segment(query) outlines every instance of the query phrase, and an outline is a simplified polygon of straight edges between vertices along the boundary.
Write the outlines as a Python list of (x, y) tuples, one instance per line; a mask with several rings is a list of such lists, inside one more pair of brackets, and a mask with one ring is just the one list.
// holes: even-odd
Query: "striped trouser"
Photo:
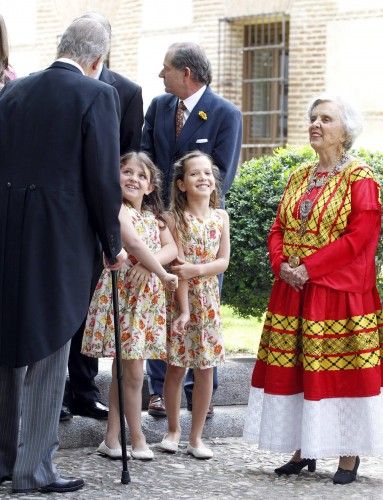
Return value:
[(26, 367), (18, 368), (11, 368), (0, 365), (0, 478), (6, 476), (12, 476), (12, 487), (19, 490), (37, 488), (51, 483), (57, 480), (59, 476), (52, 461), (52, 457), (58, 446), (58, 429), (61, 406), (63, 397), (70, 343), (69, 342), (49, 356)]

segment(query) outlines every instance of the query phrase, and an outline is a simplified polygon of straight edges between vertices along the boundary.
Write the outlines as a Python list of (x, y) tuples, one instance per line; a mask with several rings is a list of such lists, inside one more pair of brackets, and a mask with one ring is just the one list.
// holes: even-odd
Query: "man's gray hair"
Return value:
[(70, 24), (62, 36), (57, 51), (57, 57), (67, 57), (88, 68), (100, 55), (103, 60), (108, 54), (110, 47), (110, 40), (109, 33), (101, 23), (91, 18), (78, 18)]
[(92, 19), (98, 22), (107, 30), (109, 34), (109, 38), (111, 39), (112, 32), (111, 25), (109, 21), (105, 16), (98, 12), (93, 11), (89, 11), (84, 14), (75, 20), (80, 19)]
[(308, 109), (308, 116), (310, 120), (314, 108), (319, 104), (325, 102), (331, 102), (337, 105), (340, 113), (340, 117), (345, 131), (346, 139), (344, 144), (345, 150), (349, 150), (352, 146), (355, 140), (362, 130), (362, 118), (359, 112), (355, 106), (345, 99), (337, 95), (333, 95), (325, 93), (314, 98), (310, 103)]
[(183, 43), (175, 43), (170, 46), (168, 52), (170, 53), (171, 65), (177, 69), (182, 70), (187, 67), (191, 70), (192, 80), (208, 85), (211, 83), (212, 77), (211, 65), (203, 49), (198, 44), (190, 42), (185, 42)]

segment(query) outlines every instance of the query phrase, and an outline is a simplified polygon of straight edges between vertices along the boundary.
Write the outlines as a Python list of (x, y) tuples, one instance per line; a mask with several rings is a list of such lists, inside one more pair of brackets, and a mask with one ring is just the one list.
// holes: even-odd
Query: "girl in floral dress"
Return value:
[(178, 263), (170, 268), (180, 279), (178, 290), (169, 304), (168, 363), (164, 386), (164, 394), (168, 423), (168, 432), (164, 437), (160, 446), (164, 451), (177, 452), (181, 433), (180, 422), (180, 408), (182, 383), (186, 368), (194, 368), (194, 384), (192, 406), (192, 423), (187, 452), (197, 458), (212, 458), (213, 452), (202, 443), (202, 433), (212, 393), (213, 375), (213, 367), (224, 363), (224, 349), (221, 328), (219, 291), (217, 275), (224, 272), (228, 266), (230, 252), (229, 219), (226, 211), (215, 208), (219, 205), (218, 184), (219, 169), (212, 164), (210, 157), (203, 153), (196, 151), (186, 155), (175, 164), (172, 191), (171, 209), (166, 220), (178, 244)]
[[(124, 245), (129, 255), (126, 266), (120, 271), (118, 281), (120, 313), (121, 346), (123, 367), (123, 380), (126, 397), (125, 414), (130, 432), (133, 458), (144, 460), (153, 459), (153, 453), (147, 445), (141, 426), (141, 418), (143, 371), (143, 363), (145, 359), (159, 359), (166, 360), (166, 309), (164, 288), (159, 277), (166, 283), (177, 278), (173, 275), (166, 273), (162, 266), (172, 261), (177, 256), (177, 246), (161, 214), (162, 207), (159, 196), (160, 172), (145, 153), (129, 153), (121, 158), (121, 184), (123, 196), (123, 203), (120, 214), (121, 229)], [(82, 345), (82, 354), (94, 357), (115, 357), (115, 349), (112, 302), (111, 297), (111, 276), (109, 271), (104, 269), (96, 288), (89, 310)], [(119, 439), (120, 430), (116, 373), (115, 362), (113, 362), (113, 374), (109, 397), (109, 413), (106, 437), (97, 450), (102, 454), (111, 458), (120, 458), (122, 454)], [(134, 238), (134, 232), (138, 235), (150, 251), (163, 276), (154, 268), (155, 274), (141, 264), (142, 252), (132, 254), (130, 241)]]

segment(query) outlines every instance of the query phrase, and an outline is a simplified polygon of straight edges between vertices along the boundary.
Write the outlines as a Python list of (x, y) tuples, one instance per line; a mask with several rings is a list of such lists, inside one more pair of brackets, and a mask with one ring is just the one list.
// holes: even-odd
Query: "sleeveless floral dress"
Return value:
[[(138, 262), (134, 256), (129, 255), (126, 265), (120, 270), (118, 280), (120, 319), (121, 349), (123, 359), (157, 359), (166, 360), (166, 309), (164, 288), (158, 277), (152, 272), (148, 281), (137, 288), (129, 280), (129, 271)], [(88, 313), (82, 344), (82, 353), (91, 357), (115, 357), (115, 349), (111, 274), (109, 270), (104, 269), (95, 290)], [(133, 207), (126, 207), (129, 212), (136, 230), (145, 243), (153, 253), (159, 252), (161, 248), (159, 223), (151, 211), (138, 212)]]
[[(220, 309), (220, 296), (217, 276), (199, 276), (189, 280), (189, 296), (190, 320), (185, 332), (181, 335), (172, 332), (171, 321), (178, 316), (178, 308), (173, 295), (169, 302), (168, 356), (168, 363), (175, 366), (198, 368), (209, 368), (222, 364), (224, 360), (224, 349), (221, 324)], [(193, 263), (207, 263), (215, 260), (219, 249), (223, 225), (223, 221), (217, 210), (211, 210), (210, 216), (203, 221), (189, 213), (185, 213), (188, 226), (188, 234), (180, 236), (186, 261)]]

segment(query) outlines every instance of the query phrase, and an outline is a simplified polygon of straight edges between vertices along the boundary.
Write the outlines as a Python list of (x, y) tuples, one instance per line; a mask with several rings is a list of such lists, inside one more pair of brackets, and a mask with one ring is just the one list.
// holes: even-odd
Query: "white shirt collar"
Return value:
[(62, 62), (73, 65), (74, 66), (80, 70), (83, 75), (85, 75), (83, 68), (75, 61), (71, 59), (63, 57), (59, 58), (56, 61)]
[(206, 89), (206, 84), (202, 87), (196, 92), (187, 98), (183, 100), (183, 102), (187, 109), (188, 110), (184, 112), (188, 115), (190, 115), (190, 114), (202, 96)]
[(97, 74), (94, 76), (94, 80), (95, 79), (99, 80), (101, 74), (104, 66), (103, 64), (100, 64)]

